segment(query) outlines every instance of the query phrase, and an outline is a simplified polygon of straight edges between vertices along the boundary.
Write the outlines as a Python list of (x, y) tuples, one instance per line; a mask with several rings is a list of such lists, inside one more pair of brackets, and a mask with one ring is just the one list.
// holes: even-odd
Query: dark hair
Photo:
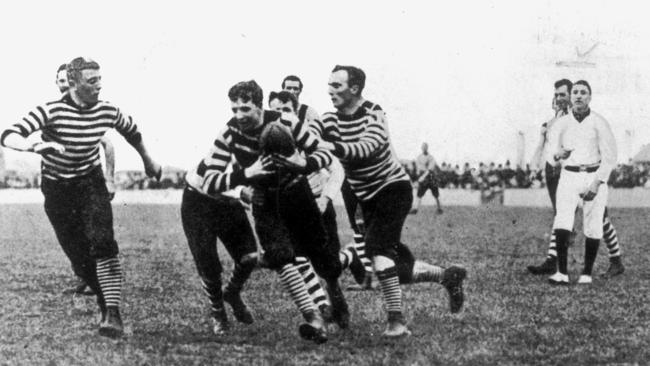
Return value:
[(66, 65), (68, 80), (72, 80), (78, 82), (81, 78), (81, 74), (82, 70), (91, 69), (95, 70), (99, 70), (100, 68), (99, 64), (93, 60), (83, 57), (78, 57), (73, 59), (70, 63)]
[(576, 85), (582, 85), (586, 87), (589, 91), (590, 96), (592, 94), (592, 90), (588, 82), (584, 80), (580, 80), (573, 84)]
[(289, 75), (283, 79), (281, 86), (282, 89), (284, 89), (286, 81), (294, 81), (299, 83), (299, 87), (302, 92), (303, 86), (303, 84), (301, 80), (298, 76), (293, 75)]
[(563, 79), (556, 81), (554, 84), (555, 89), (559, 88), (563, 86), (567, 86), (567, 89), (569, 93), (571, 92), (573, 84), (570, 80), (566, 79)]
[(332, 71), (332, 73), (339, 71), (346, 71), (348, 75), (348, 87), (352, 87), (353, 85), (357, 85), (359, 90), (358, 96), (360, 97), (363, 90), (365, 86), (366, 76), (363, 70), (354, 66), (350, 66), (336, 65)]
[(231, 87), (228, 93), (229, 98), (232, 102), (236, 102), (239, 98), (245, 103), (249, 101), (252, 101), (254, 105), (259, 106), (257, 107), (262, 108), (263, 96), (263, 92), (261, 88), (254, 80), (240, 82)]
[(65, 63), (63, 64), (61, 64), (57, 70), (57, 74), (62, 71), (65, 70), (67, 70), (67, 64)]
[(268, 103), (270, 104), (272, 100), (276, 99), (280, 100), (280, 102), (284, 103), (291, 102), (292, 105), (295, 112), (297, 113), (298, 103), (298, 102), (295, 96), (291, 93), (287, 91), (274, 92), (274, 91), (269, 94)]

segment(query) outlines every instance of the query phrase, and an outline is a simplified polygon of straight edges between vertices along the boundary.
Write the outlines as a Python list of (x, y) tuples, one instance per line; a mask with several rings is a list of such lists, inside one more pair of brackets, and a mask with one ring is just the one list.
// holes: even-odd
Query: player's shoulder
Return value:
[(592, 111), (590, 111), (590, 116), (594, 119), (600, 122), (604, 122), (607, 123), (607, 119), (600, 114), (596, 112)]
[(321, 117), (321, 121), (324, 123), (329, 122), (336, 122), (338, 119), (336, 112), (332, 111), (327, 111), (329, 112), (325, 112)]
[(362, 107), (365, 108), (368, 112), (372, 112), (376, 113), (382, 111), (384, 111), (383, 110), (380, 105), (371, 101), (367, 100), (366, 100), (362, 103)]

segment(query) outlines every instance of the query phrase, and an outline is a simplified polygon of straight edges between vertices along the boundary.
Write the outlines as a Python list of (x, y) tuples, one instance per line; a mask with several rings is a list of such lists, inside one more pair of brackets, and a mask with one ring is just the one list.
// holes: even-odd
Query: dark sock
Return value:
[(555, 233), (557, 250), (558, 264), (558, 269), (560, 273), (564, 274), (568, 274), (567, 266), (568, 246), (568, 241), (572, 231), (560, 229), (557, 229), (553, 232)]
[(585, 262), (584, 267), (583, 274), (587, 275), (591, 275), (594, 263), (597, 256), (600, 239), (586, 238), (585, 243)]

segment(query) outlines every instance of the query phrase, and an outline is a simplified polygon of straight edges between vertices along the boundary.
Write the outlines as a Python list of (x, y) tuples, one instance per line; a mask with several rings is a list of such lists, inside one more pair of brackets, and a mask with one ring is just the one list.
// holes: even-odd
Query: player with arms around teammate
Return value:
[(413, 194), (409, 178), (392, 151), (383, 112), (380, 107), (364, 100), (362, 93), (365, 83), (365, 73), (359, 68), (352, 66), (336, 66), (332, 71), (329, 81), (329, 93), (333, 104), (337, 111), (323, 115), (323, 139), (322, 146), (332, 151), (340, 160), (344, 168), (347, 179), (362, 208), (366, 230), (366, 248), (373, 262), (374, 271), (379, 281), (388, 315), (388, 324), (383, 336), (396, 337), (410, 334), (403, 315), (402, 304), (402, 296), (396, 264), (396, 247), (400, 241), (401, 231), (412, 204)]
[[(327, 151), (317, 148), (318, 142), (307, 130), (306, 126), (286, 119), (280, 113), (262, 109), (263, 91), (253, 80), (234, 85), (229, 91), (228, 95), (231, 102), (233, 117), (215, 141), (212, 159), (199, 165), (194, 174), (187, 176), (188, 183), (202, 182), (202, 191), (212, 195), (242, 185), (250, 185), (260, 192), (260, 198), (253, 200), (253, 215), (255, 219), (255, 228), (264, 252), (264, 262), (279, 274), (281, 281), (307, 322), (299, 327), (301, 337), (320, 343), (327, 340), (323, 320), (308, 292), (303, 279), (295, 267), (295, 249), (298, 244), (311, 261), (319, 275), (328, 282), (328, 290), (334, 310), (338, 309), (340, 314), (347, 313), (347, 306), (337, 282), (341, 269), (338, 253), (327, 251), (327, 240), (321, 217), (304, 174), (316, 171), (329, 164), (332, 158)], [(288, 130), (297, 147), (289, 157), (265, 155), (262, 144), (262, 133), (270, 128), (277, 125)], [(243, 169), (226, 173), (225, 168), (233, 156), (235, 160)]]
[[(533, 163), (539, 167), (544, 164), (546, 184), (553, 208), (554, 216), (556, 212), (556, 194), (559, 180), (562, 169), (560, 162), (555, 160), (553, 155), (556, 151), (551, 148), (549, 140), (551, 131), (557, 120), (568, 114), (571, 107), (571, 101), (572, 81), (565, 79), (561, 79), (554, 83), (555, 90), (553, 106), (555, 113), (555, 117), (542, 125), (539, 143), (533, 156)], [(610, 278), (621, 274), (625, 271), (621, 259), (621, 251), (616, 230), (606, 210), (603, 219), (603, 237), (608, 249), (610, 265), (603, 277)], [(528, 271), (533, 274), (554, 274), (557, 267), (557, 260), (556, 237), (552, 232), (549, 244), (547, 256), (544, 262), (539, 265), (528, 265)]]
[(439, 189), (436, 182), (435, 177), (439, 169), (435, 160), (432, 155), (429, 154), (428, 149), (428, 145), (426, 142), (421, 145), (422, 153), (416, 159), (417, 179), (418, 183), (417, 196), (414, 208), (409, 212), (412, 214), (416, 214), (421, 203), (422, 198), (427, 191), (427, 190), (431, 190), (432, 194), (435, 199), (437, 206), (437, 213), (442, 214), (443, 210), (442, 210), (439, 198)]
[(616, 164), (617, 152), (616, 142), (608, 123), (603, 117), (590, 110), (589, 105), (591, 99), (592, 91), (588, 82), (581, 80), (574, 84), (571, 93), (572, 109), (570, 113), (557, 120), (549, 138), (551, 150), (555, 152), (553, 156), (556, 161), (562, 161), (562, 171), (557, 189), (556, 214), (553, 227), (557, 243), (558, 269), (548, 280), (553, 284), (568, 284), (567, 257), (569, 236), (574, 225), (575, 211), (582, 200), (583, 203), (583, 222), (585, 239), (585, 254), (584, 267), (578, 283), (584, 284), (592, 282), (591, 274), (596, 257), (600, 240), (604, 236), (602, 223), (607, 203), (608, 193), (607, 180)]
[[(161, 168), (148, 154), (137, 127), (130, 116), (108, 102), (100, 101), (101, 77), (99, 66), (95, 61), (80, 57), (73, 59), (67, 68), (70, 91), (62, 99), (40, 105), (33, 110), (21, 121), (6, 129), (0, 137), (1, 145), (17, 150), (35, 152), (42, 156), (42, 189), (45, 199), (45, 210), (62, 248), (71, 261), (74, 270), (96, 293), (102, 317), (99, 328), (99, 335), (115, 337), (124, 333), (119, 310), (121, 295), (122, 269), (118, 257), (118, 246), (114, 238), (112, 210), (99, 158), (99, 140), (109, 128), (116, 128), (141, 156), (146, 174), (151, 177), (160, 176)], [(42, 140), (32, 144), (28, 139), (29, 135), (42, 129)]]

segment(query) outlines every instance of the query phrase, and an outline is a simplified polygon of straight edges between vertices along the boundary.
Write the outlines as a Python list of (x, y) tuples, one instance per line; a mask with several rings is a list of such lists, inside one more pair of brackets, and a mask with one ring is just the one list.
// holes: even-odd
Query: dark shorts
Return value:
[(181, 219), (190, 250), (192, 254), (200, 276), (210, 279), (220, 275), (222, 271), (222, 267), (217, 250), (217, 238), (221, 241), (233, 260), (238, 263), (244, 255), (256, 252), (257, 248), (252, 228), (244, 208), (238, 200), (225, 196), (214, 198), (199, 193), (190, 188), (186, 188), (183, 194), (181, 206)]
[(306, 178), (300, 177), (288, 185), (279, 189), (264, 189), (264, 203), (260, 205), (253, 205), (253, 212), (256, 230), (261, 245), (265, 251), (265, 259), (272, 269), (281, 269), (285, 264), (293, 263), (297, 254), (303, 255), (310, 259), (315, 270), (319, 276), (327, 280), (338, 278), (342, 270), (338, 255), (339, 248), (331, 246), (323, 219)]
[(439, 196), (439, 189), (438, 187), (432, 179), (429, 179), (424, 182), (418, 185), (417, 192), (417, 198), (421, 198), (426, 194), (427, 190), (431, 190), (432, 195), (436, 198), (440, 197)]
[(73, 267), (90, 260), (116, 256), (119, 252), (117, 243), (114, 239), (112, 207), (101, 167), (96, 167), (88, 175), (64, 180), (51, 180), (43, 177), (41, 189), (45, 199), (44, 204), (45, 211), (53, 227), (60, 245), (72, 263)]
[(370, 257), (380, 255), (396, 260), (396, 246), (400, 243), (401, 233), (404, 223), (409, 212), (413, 201), (413, 196), (412, 187), (409, 181), (399, 181), (390, 184), (382, 189), (374, 196), (370, 200), (360, 202), (362, 209), (366, 230), (366, 251)]

